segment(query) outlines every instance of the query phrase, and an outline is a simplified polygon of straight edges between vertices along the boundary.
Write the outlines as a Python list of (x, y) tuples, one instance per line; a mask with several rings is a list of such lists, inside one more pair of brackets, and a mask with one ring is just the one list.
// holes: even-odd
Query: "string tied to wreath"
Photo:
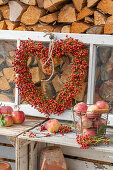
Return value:
[(54, 62), (52, 56), (52, 54), (54, 46), (55, 39), (56, 39), (54, 34), (50, 32), (45, 32), (47, 33), (43, 36), (46, 37), (44, 36), (50, 35), (49, 38), (50, 38), (49, 49), (48, 54), (48, 58), (46, 62), (44, 63), (42, 67), (44, 68), (44, 66), (49, 62), (47, 61), (51, 60), (52, 72), (51, 76), (49, 78), (45, 80), (40, 80), (42, 81), (46, 81), (46, 82), (50, 80), (51, 80), (52, 77), (54, 73)]

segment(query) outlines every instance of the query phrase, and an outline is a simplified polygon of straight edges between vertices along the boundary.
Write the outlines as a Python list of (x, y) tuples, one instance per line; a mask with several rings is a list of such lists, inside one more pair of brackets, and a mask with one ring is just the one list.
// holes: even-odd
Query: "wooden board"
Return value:
[(12, 147), (0, 146), (0, 158), (3, 158), (15, 160), (15, 152), (14, 147)]
[(113, 170), (113, 166), (112, 165), (108, 165), (97, 163), (90, 162), (86, 161), (76, 160), (78, 159), (72, 159), (66, 158), (66, 162), (70, 170), (75, 170), (75, 166), (77, 170), (84, 170), (82, 169), (86, 170), (90, 170), (88, 169), (93, 170)]
[[(51, 136), (47, 138), (45, 134), (49, 132), (45, 131), (39, 132), (40, 127), (33, 128), (35, 129), (28, 131), (31, 132), (32, 132), (36, 134), (36, 137), (34, 138), (29, 138), (28, 134), (24, 136), (22, 135), (21, 135), (18, 137), (21, 141), (21, 139), (28, 140), (30, 142), (32, 141), (47, 143), (55, 145), (59, 145), (61, 146), (64, 153), (67, 154), (67, 147), (68, 149), (68, 154), (71, 155), (79, 157), (90, 158), (97, 160), (105, 161), (108, 162), (112, 162), (113, 160), (113, 144), (107, 145), (102, 144), (98, 146), (94, 147), (90, 147), (89, 149), (83, 150), (80, 149), (80, 145), (76, 143), (76, 134), (74, 132), (66, 134), (65, 133), (63, 137), (61, 134), (55, 134), (57, 135), (51, 134)], [(109, 136), (113, 137), (113, 129), (109, 130), (108, 131)]]
[(38, 125), (44, 121), (44, 119), (36, 120), (26, 119), (24, 123), (22, 124), (16, 124), (18, 125), (14, 124), (13, 126), (9, 127), (0, 127), (0, 135), (9, 136), (15, 137), (22, 133), (23, 132), (28, 130), (36, 126), (37, 125)]

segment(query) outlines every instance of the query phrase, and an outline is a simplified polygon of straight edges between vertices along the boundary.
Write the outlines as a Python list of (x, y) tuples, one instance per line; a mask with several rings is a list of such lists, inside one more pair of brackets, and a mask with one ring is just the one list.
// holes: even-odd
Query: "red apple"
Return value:
[(98, 101), (97, 100), (96, 105), (100, 111), (100, 113), (108, 113), (109, 111), (109, 106), (107, 102), (103, 101)]
[(87, 117), (90, 119), (96, 118), (100, 118), (101, 116), (101, 114), (96, 114), (92, 112), (88, 112), (90, 113), (87, 113)]
[(101, 118), (98, 120), (97, 118), (94, 122), (94, 126), (95, 128), (99, 128), (103, 125), (102, 124), (106, 125), (106, 123), (107, 123), (105, 119)]
[(95, 105), (90, 105), (87, 110), (87, 117), (90, 118), (98, 118), (102, 115), (99, 114), (99, 110), (97, 106)]
[(3, 126), (8, 127), (13, 125), (13, 120), (12, 115), (8, 114), (3, 115), (2, 113), (0, 120), (0, 126)]
[(58, 120), (54, 119), (49, 119), (51, 120), (48, 120), (46, 124), (46, 128), (49, 132), (54, 133), (54, 132), (58, 132), (58, 131), (60, 128), (60, 124)]
[(80, 114), (84, 115), (86, 112), (88, 107), (87, 106), (84, 102), (82, 102), (78, 103), (78, 104), (74, 106), (74, 109), (75, 115), (80, 116)]
[(12, 113), (12, 117), (15, 124), (19, 124), (24, 122), (25, 118), (25, 113), (22, 111), (13, 111)]
[(87, 136), (85, 135), (92, 136), (96, 136), (97, 134), (97, 132), (95, 128), (90, 128), (92, 129), (83, 129), (83, 136)]
[[(83, 115), (81, 119), (79, 119), (78, 124), (78, 130), (79, 128), (81, 132), (81, 128), (82, 126), (82, 129), (87, 128), (91, 128), (93, 123), (91, 119), (88, 119), (88, 117), (84, 116)], [(82, 124), (81, 122), (82, 120)]]
[(11, 106), (5, 106), (5, 105), (1, 107), (1, 113), (4, 114), (12, 114), (13, 110)]

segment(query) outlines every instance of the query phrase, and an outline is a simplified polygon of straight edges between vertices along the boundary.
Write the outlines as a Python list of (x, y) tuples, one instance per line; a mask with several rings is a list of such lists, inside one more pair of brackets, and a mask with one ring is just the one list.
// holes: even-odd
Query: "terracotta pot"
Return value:
[(40, 160), (40, 170), (69, 170), (66, 163), (65, 159), (62, 152), (61, 148), (59, 147), (51, 146), (53, 147), (47, 147), (42, 150)]
[(12, 169), (10, 164), (6, 162), (0, 162), (0, 170), (12, 170)]

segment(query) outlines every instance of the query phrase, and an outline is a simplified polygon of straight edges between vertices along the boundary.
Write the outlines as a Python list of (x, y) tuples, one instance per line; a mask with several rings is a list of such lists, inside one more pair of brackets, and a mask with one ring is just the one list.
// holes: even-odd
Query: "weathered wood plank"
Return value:
[[(108, 151), (106, 146), (103, 146), (103, 151), (101, 147), (101, 146), (93, 148), (88, 148), (90, 149), (83, 150), (79, 148), (71, 147), (71, 146), (69, 147), (65, 146), (61, 146), (61, 148), (64, 154), (70, 155), (73, 156), (80, 157), (84, 158), (97, 160), (101, 161), (110, 162), (112, 163), (113, 161), (113, 153), (110, 152), (110, 150), (113, 151), (113, 146), (112, 148), (110, 147)], [(98, 149), (100, 148), (101, 150)]]
[[(32, 132), (36, 133), (36, 137), (34, 138), (29, 138), (29, 136), (27, 135), (24, 136), (22, 135), (19, 136), (19, 139), (25, 139), (30, 141), (34, 141), (47, 143), (54, 144), (62, 146), (62, 149), (64, 153), (65, 154), (79, 157), (88, 158), (92, 158), (92, 159), (104, 161), (111, 162), (113, 161), (113, 144), (107, 145), (102, 144), (98, 146), (94, 147), (90, 147), (89, 149), (84, 150), (84, 151), (80, 149), (80, 145), (76, 143), (76, 135), (73, 131), (73, 133), (64, 134), (64, 136), (63, 136), (60, 134), (55, 134), (57, 135), (51, 134), (51, 136), (50, 137), (46, 137), (45, 133), (47, 133), (47, 131), (41, 132), (40, 134), (39, 129), (38, 127), (29, 132)], [(113, 133), (111, 129), (111, 137), (113, 137)]]
[(31, 142), (29, 145), (29, 170), (37, 170), (38, 163), (37, 162), (38, 155), (36, 154), (38, 154), (37, 149), (38, 151), (38, 143), (36, 142)]
[(39, 124), (43, 122), (45, 120), (36, 120), (26, 119), (24, 123), (22, 124), (16, 124), (18, 125), (14, 124), (13, 126), (9, 127), (0, 127), (0, 135), (11, 136), (17, 136), (23, 132), (30, 129)]
[[(106, 46), (110, 45), (113, 46), (113, 36), (111, 35), (95, 35), (79, 34), (75, 34), (65, 33), (61, 34), (59, 33), (55, 33), (56, 39), (58, 40), (67, 38), (66, 37), (66, 35), (71, 36), (73, 38), (80, 39), (78, 40), (84, 42), (82, 43), (90, 44), (88, 43), (92, 44), (103, 45), (108, 45)], [(10, 40), (16, 40), (18, 39), (25, 40), (29, 38), (33, 40), (39, 41), (48, 42), (50, 41), (49, 36), (44, 37), (45, 33), (43, 32), (36, 32), (30, 31), (26, 32), (24, 31), (19, 31), (5, 30), (1, 30), (0, 33), (0, 39), (7, 40), (7, 39)]]
[(0, 158), (3, 158), (15, 160), (15, 151), (14, 147), (0, 146)]
[(11, 144), (9, 140), (8, 140), (6, 136), (4, 136), (0, 135), (0, 143)]
[(103, 169), (108, 170), (113, 170), (113, 166), (109, 165), (108, 165), (97, 163), (90, 162), (78, 160), (77, 159), (73, 159), (65, 158), (68, 166), (70, 170), (75, 170), (75, 166), (77, 170), (84, 170), (82, 169), (86, 170), (90, 170), (88, 169), (93, 170), (105, 170)]
[(16, 160), (15, 164), (16, 162), (16, 170), (22, 170), (20, 169), (25, 170), (29, 169), (28, 168), (28, 163), (29, 159), (28, 154), (28, 145), (22, 146), (24, 147), (20, 146), (21, 141), (18, 140), (18, 138), (16, 138), (16, 146), (15, 150)]
[(20, 165), (18, 166), (20, 166), (18, 170), (27, 170), (28, 168), (28, 160), (29, 162), (28, 153), (28, 145), (24, 145), (26, 146), (20, 148), (19, 153), (20, 153), (19, 157), (19, 161)]

